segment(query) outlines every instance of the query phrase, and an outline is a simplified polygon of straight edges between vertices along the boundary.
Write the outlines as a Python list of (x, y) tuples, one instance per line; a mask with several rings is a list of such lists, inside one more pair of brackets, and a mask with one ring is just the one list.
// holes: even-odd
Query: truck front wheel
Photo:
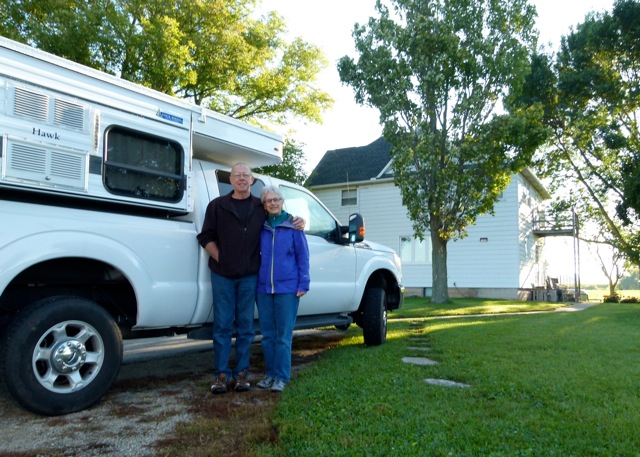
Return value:
[(365, 291), (362, 322), (364, 341), (365, 345), (370, 346), (377, 346), (385, 343), (387, 332), (387, 316), (386, 303), (387, 299), (385, 290), (381, 288), (370, 288)]
[(96, 304), (83, 298), (73, 297), (53, 297), (38, 302), (20, 312), (7, 328), (3, 339), (0, 368), (7, 391), (25, 408), (38, 414), (53, 416), (71, 413), (85, 409), (100, 400), (117, 377), (122, 360), (122, 338), (119, 330), (110, 314)]

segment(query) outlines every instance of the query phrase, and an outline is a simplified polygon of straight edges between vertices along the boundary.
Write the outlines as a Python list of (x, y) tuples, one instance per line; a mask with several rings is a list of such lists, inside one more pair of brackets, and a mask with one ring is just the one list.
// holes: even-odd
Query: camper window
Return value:
[(173, 202), (181, 201), (184, 187), (183, 164), (184, 153), (183, 149), (179, 143), (166, 139), (120, 127), (112, 127), (105, 133), (105, 158), (104, 181), (105, 187), (112, 193), (146, 199)]

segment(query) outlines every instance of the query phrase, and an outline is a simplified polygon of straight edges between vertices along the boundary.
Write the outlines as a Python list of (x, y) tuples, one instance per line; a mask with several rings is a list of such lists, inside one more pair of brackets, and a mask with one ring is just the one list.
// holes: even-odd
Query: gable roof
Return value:
[(391, 144), (381, 137), (365, 146), (345, 148), (328, 151), (319, 162), (305, 183), (307, 187), (365, 181), (379, 176), (387, 167), (391, 159)]
[[(304, 184), (307, 187), (328, 186), (332, 185), (367, 181), (377, 178), (389, 178), (393, 176), (389, 167), (391, 159), (391, 144), (381, 137), (365, 146), (345, 148), (328, 151), (323, 157)], [(532, 170), (525, 168), (520, 174), (530, 183), (543, 199), (548, 199), (552, 197)]]

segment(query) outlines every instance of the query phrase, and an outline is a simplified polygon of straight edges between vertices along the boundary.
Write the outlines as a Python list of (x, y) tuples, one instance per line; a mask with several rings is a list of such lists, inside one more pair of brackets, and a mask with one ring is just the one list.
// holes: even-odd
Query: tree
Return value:
[(624, 273), (624, 259), (619, 251), (612, 251), (611, 259), (601, 253), (601, 249), (602, 245), (595, 243), (591, 243), (587, 245), (590, 252), (597, 260), (601, 269), (607, 280), (610, 296), (614, 296), (616, 292), (616, 288)]
[(620, 290), (636, 290), (640, 289), (640, 273), (638, 268), (630, 268), (628, 272), (620, 281), (618, 285)]
[(637, 265), (640, 260), (639, 195), (638, 155), (640, 148), (638, 121), (640, 98), (640, 3), (636, 0), (620, 0), (615, 3), (612, 13), (593, 14), (586, 17), (584, 22), (563, 39), (554, 65), (550, 56), (538, 55), (534, 60), (535, 74), (543, 75), (524, 92), (545, 104), (544, 123), (553, 131), (550, 140), (538, 158), (537, 169), (540, 175), (549, 179), (551, 192), (558, 197), (553, 206), (558, 212), (574, 207), (582, 223), (581, 238), (586, 241), (609, 245)]
[[(348, 56), (341, 58), (338, 65), (341, 81), (354, 89), (356, 102), (376, 107), (379, 111), (385, 139), (391, 142), (395, 182), (400, 189), (417, 237), (422, 239), (428, 231), (432, 245), (432, 302), (440, 303), (448, 302), (447, 241), (466, 236), (465, 228), (474, 223), (478, 215), (491, 211), (500, 193), (506, 188), (512, 175), (527, 165), (535, 149), (544, 139), (544, 131), (537, 123), (541, 110), (516, 104), (516, 94), (529, 67), (528, 59), (537, 38), (533, 30), (534, 10), (525, 0), (502, 1), (464, 0), (390, 0), (394, 14), (379, 0), (375, 6), (380, 17), (369, 19), (367, 25), (356, 24), (353, 33), (359, 57), (357, 62)], [(509, 112), (500, 111), (501, 103)]]
[(640, 218), (640, 148), (636, 146), (629, 152), (629, 156), (624, 159), (621, 167), (622, 191), (622, 195), (616, 207), (617, 214), (626, 226), (631, 224)]
[(292, 139), (286, 138), (284, 143), (283, 154), (283, 160), (281, 164), (266, 166), (253, 170), (258, 173), (264, 174), (302, 185), (307, 180), (307, 175), (304, 169), (305, 160), (304, 158), (303, 145), (298, 144)]
[(0, 34), (80, 63), (169, 94), (191, 99), (197, 104), (206, 104), (216, 111), (241, 119), (264, 124), (268, 122), (285, 123), (292, 117), (300, 117), (315, 122), (321, 122), (321, 113), (332, 105), (332, 99), (315, 85), (315, 77), (327, 64), (320, 49), (299, 39), (289, 43), (281, 38), (286, 29), (281, 17), (273, 12), (257, 19), (252, 18), (256, 0), (0, 0)]

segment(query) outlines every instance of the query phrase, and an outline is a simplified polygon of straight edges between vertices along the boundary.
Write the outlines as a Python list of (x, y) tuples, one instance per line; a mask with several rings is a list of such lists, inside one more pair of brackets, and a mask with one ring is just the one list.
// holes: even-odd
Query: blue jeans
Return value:
[[(252, 275), (239, 278), (226, 278), (211, 271), (211, 277), (213, 300), (213, 335), (214, 357), (214, 377), (223, 372), (237, 379), (237, 375), (243, 371), (248, 374), (250, 355), (250, 348), (255, 336), (253, 325), (257, 280), (257, 275)], [(234, 323), (236, 336), (235, 343), (235, 354), (236, 364), (233, 370), (228, 366), (231, 352), (231, 342), (234, 331)]]
[(295, 293), (289, 294), (273, 294), (257, 293), (257, 302), (262, 340), (261, 342), (266, 366), (266, 375), (284, 382), (288, 382), (290, 378), (291, 364), (291, 352), (293, 332), (299, 305), (299, 299)]

